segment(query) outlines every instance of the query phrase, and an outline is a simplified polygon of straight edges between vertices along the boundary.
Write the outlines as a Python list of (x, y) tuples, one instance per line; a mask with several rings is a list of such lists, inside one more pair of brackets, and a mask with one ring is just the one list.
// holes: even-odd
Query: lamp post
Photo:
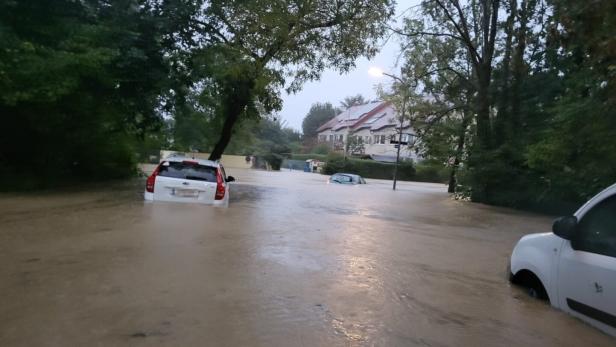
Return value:
[(402, 138), (403, 125), (405, 117), (406, 107), (407, 102), (408, 98), (408, 89), (410, 88), (410, 84), (399, 77), (391, 74), (386, 73), (379, 68), (373, 67), (368, 70), (369, 74), (375, 77), (387, 76), (391, 78), (400, 83), (403, 88), (402, 99), (402, 107), (401, 114), (399, 119), (398, 138), (396, 158), (393, 175), (393, 190), (396, 191), (397, 180), (397, 176), (399, 163)]

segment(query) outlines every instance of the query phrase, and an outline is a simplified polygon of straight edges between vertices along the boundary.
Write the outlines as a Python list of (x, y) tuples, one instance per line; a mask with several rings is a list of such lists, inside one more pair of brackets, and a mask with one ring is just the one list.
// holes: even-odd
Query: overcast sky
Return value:
[[(368, 69), (374, 65), (384, 70), (397, 74), (396, 63), (399, 53), (399, 39), (394, 35), (384, 42), (382, 48), (378, 54), (369, 61), (364, 58), (358, 59), (355, 69), (346, 74), (340, 74), (332, 70), (326, 70), (319, 81), (306, 83), (301, 91), (295, 94), (288, 95), (283, 90), (283, 107), (280, 113), (282, 119), (287, 125), (300, 131), (302, 120), (314, 102), (330, 102), (335, 106), (339, 106), (341, 100), (347, 96), (361, 94), (368, 100), (376, 99), (375, 86), (380, 83), (390, 83), (385, 78), (376, 78), (368, 75)], [(410, 7), (417, 4), (420, 0), (398, 0), (395, 17), (399, 16)]]

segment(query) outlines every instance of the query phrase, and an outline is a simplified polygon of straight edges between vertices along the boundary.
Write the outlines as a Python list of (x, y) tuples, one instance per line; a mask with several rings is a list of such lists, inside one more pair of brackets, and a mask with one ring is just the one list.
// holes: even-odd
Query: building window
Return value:
[(329, 135), (329, 142), (333, 142), (333, 135)]
[(371, 137), (369, 136), (365, 136), (365, 143), (370, 144), (371, 142)]
[(385, 144), (386, 142), (386, 135), (380, 135), (380, 144)]

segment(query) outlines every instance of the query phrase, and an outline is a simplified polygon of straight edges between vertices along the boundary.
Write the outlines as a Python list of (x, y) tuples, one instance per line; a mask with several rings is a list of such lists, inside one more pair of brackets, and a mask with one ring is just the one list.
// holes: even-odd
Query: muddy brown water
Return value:
[(166, 203), (144, 203), (142, 199), (143, 179), (68, 191), (18, 195), (0, 195), (0, 346), (503, 346), (615, 346), (616, 340), (569, 316), (527, 296), (521, 289), (508, 285), (505, 268), (513, 245), (525, 233), (549, 230), (551, 217), (450, 200), (443, 185), (404, 182), (392, 193), (389, 182), (370, 180), (367, 186), (327, 185), (325, 176), (300, 172), (268, 172), (231, 169), (229, 173), (237, 177), (229, 209)]

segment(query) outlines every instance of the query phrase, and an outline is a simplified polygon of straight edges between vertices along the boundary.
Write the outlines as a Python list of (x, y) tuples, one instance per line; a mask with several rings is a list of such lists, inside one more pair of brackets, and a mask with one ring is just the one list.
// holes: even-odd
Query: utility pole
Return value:
[[(414, 86), (408, 81), (406, 81), (402, 78), (394, 75), (383, 72), (383, 70), (377, 67), (373, 67), (368, 70), (369, 74), (375, 77), (382, 77), (383, 75), (391, 78), (398, 82), (402, 88), (402, 107), (399, 119), (398, 138), (396, 160), (393, 175), (393, 190), (396, 190), (398, 170), (402, 140), (402, 135), (406, 109), (409, 97), (409, 91), (411, 87), (415, 87), (418, 85), (416, 80)], [(415, 138), (413, 134), (409, 134), (409, 148), (414, 145)]]
[(400, 155), (402, 139), (403, 125), (405, 118), (406, 107), (408, 96), (408, 89), (409, 87), (405, 81), (399, 77), (383, 72), (382, 74), (391, 78), (399, 82), (403, 89), (402, 98), (402, 107), (401, 114), (399, 118), (398, 138), (396, 160), (393, 175), (393, 190), (396, 191), (398, 168), (400, 159)]
[(407, 95), (406, 86), (405, 86), (403, 94), (402, 108), (402, 112), (399, 120), (398, 137), (397, 151), (396, 160), (394, 168), (393, 179), (393, 190), (396, 191), (397, 180), (397, 176), (398, 168), (399, 164), (402, 139), (403, 125), (406, 107)]

